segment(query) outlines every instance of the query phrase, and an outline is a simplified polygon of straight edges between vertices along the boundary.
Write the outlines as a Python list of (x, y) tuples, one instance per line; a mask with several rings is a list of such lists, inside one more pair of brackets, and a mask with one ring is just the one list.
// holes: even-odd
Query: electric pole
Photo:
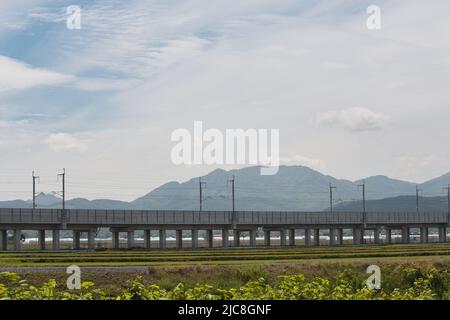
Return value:
[(63, 173), (57, 175), (57, 178), (59, 182), (59, 177), (63, 178), (62, 179), (62, 209), (65, 210), (65, 177), (66, 171), (65, 173), (65, 168), (63, 168)]
[(336, 190), (336, 188), (334, 185), (333, 187), (331, 183), (329, 184), (330, 200), (330, 211), (332, 214), (333, 210), (333, 189)]
[(450, 183), (448, 186), (443, 189), (446, 190), (447, 190), (447, 194), (448, 210), (448, 223), (450, 226)]
[(34, 171), (32, 171), (33, 190), (33, 201), (32, 208), (35, 209), (36, 209), (36, 180), (37, 180), (39, 184), (40, 180), (40, 177), (36, 176)]
[(419, 194), (422, 190), (418, 188), (417, 184), (416, 187), (416, 211), (419, 212)]
[(235, 209), (235, 177), (233, 174), (232, 179), (228, 180), (229, 183), (231, 183), (232, 189), (232, 210), (234, 213)]
[(366, 226), (366, 205), (365, 188), (365, 180), (363, 180), (363, 183), (357, 187), (361, 187), (362, 189), (363, 205), (363, 223), (365, 228)]
[(203, 186), (206, 186), (206, 182), (202, 182), (200, 176), (199, 181), (199, 211), (202, 211), (202, 201), (203, 203), (202, 194), (202, 190)]

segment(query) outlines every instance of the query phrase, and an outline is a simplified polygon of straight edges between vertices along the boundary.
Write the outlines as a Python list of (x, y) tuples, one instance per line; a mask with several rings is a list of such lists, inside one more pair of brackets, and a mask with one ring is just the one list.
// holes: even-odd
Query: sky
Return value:
[[(354, 180), (380, 174), (417, 183), (450, 172), (450, 131), (447, 126), (450, 115), (450, 2), (443, 0), (428, 1), (280, 0), (168, 0), (94, 1), (1, 0), (0, 5), (0, 199), (31, 198), (31, 173), (34, 169), (41, 179), (37, 190), (44, 192), (60, 191), (57, 175), (65, 167), (67, 171), (67, 197), (106, 198), (132, 200), (168, 181), (182, 181), (208, 173), (218, 167), (209, 165), (175, 165), (171, 160), (171, 133), (178, 128), (193, 130), (194, 121), (201, 120), (205, 127), (223, 130), (237, 128), (280, 129), (280, 162), (287, 165), (304, 165), (339, 178)], [(366, 26), (368, 5), (377, 5), (381, 10), (381, 28), (373, 31)], [(81, 7), (81, 29), (67, 29), (67, 8), (70, 4)], [(228, 170), (238, 166), (221, 166)]]

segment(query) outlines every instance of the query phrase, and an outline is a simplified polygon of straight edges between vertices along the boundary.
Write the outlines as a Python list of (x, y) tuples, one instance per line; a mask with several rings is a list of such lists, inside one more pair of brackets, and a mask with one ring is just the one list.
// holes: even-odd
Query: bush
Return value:
[(297, 300), (301, 299), (322, 300), (369, 300), (380, 299), (384, 300), (447, 299), (450, 295), (446, 276), (434, 269), (424, 273), (415, 271), (411, 269), (405, 269), (403, 275), (410, 286), (405, 289), (396, 288), (392, 289), (371, 290), (349, 279), (348, 274), (337, 281), (332, 281), (318, 276), (307, 281), (303, 274), (280, 276), (278, 281), (273, 285), (269, 284), (264, 277), (249, 281), (244, 285), (238, 288), (220, 289), (207, 284), (199, 284), (190, 288), (181, 283), (169, 290), (163, 289), (156, 285), (146, 285), (140, 276), (131, 281), (117, 294), (108, 294), (101, 290), (96, 288), (93, 282), (83, 282), (80, 290), (59, 290), (55, 280), (50, 279), (38, 287), (31, 285), (17, 274), (9, 272), (0, 273), (0, 300), (7, 300), (143, 300), (231, 300)]

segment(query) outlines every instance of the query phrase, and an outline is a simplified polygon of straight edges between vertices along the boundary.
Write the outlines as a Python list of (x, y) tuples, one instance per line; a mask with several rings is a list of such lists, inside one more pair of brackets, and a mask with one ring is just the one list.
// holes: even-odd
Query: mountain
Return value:
[(447, 191), (442, 188), (447, 187), (450, 185), (450, 172), (446, 174), (434, 179), (428, 181), (420, 185), (420, 187), (426, 195), (428, 193), (439, 194), (445, 194), (446, 192)]
[(413, 194), (415, 191), (416, 184), (414, 183), (393, 179), (381, 175), (366, 178), (362, 180), (355, 181), (354, 183), (358, 185), (365, 183), (366, 185), (366, 191), (369, 195), (374, 196), (379, 192), (381, 192), (382, 197), (387, 196), (402, 195), (409, 194)]
[[(414, 212), (417, 210), (416, 203), (416, 196), (397, 196), (399, 197), (388, 198), (377, 200), (370, 200), (366, 201), (366, 211), (369, 212), (396, 211), (401, 212)], [(444, 212), (448, 211), (448, 202), (447, 197), (419, 197), (419, 210), (425, 212)], [(333, 208), (335, 212), (344, 211), (361, 212), (363, 207), (362, 200), (353, 202), (338, 204)]]
[(31, 208), (32, 206), (31, 202), (29, 202), (22, 200), (12, 200), (10, 201), (1, 201), (0, 204), (0, 208)]
[[(49, 206), (53, 205), (58, 202), (61, 203), (62, 199), (50, 194), (40, 193), (36, 195), (36, 204), (40, 206)], [(32, 205), (32, 203), (30, 200), (30, 204)]]
[[(337, 188), (333, 190), (333, 207), (337, 210), (350, 210), (360, 211), (362, 195), (361, 184), (365, 182), (367, 208), (384, 208), (391, 210), (415, 210), (415, 183), (394, 179), (384, 176), (378, 175), (355, 181), (339, 179), (326, 175), (304, 166), (280, 166), (278, 174), (270, 176), (260, 176), (260, 167), (255, 166), (228, 171), (217, 169), (202, 177), (203, 187), (203, 210), (232, 210), (230, 178), (235, 177), (235, 210), (255, 210), (282, 211), (286, 210), (315, 211), (327, 210), (329, 206), (329, 184)], [(177, 182), (169, 182), (130, 202), (119, 201), (106, 199), (90, 200), (79, 198), (66, 201), (66, 208), (93, 209), (162, 209), (185, 210), (199, 210), (199, 182), (198, 177), (181, 183)], [(442, 188), (450, 182), (450, 173), (418, 185), (424, 191), (422, 195), (444, 196), (444, 192)], [(37, 199), (38, 208), (61, 208), (61, 199), (52, 195), (38, 194)], [(31, 207), (31, 201), (16, 200), (0, 202), (0, 207)], [(442, 199), (423, 198), (424, 205), (430, 204), (430, 209), (437, 210), (442, 210)]]
[[(267, 176), (260, 175), (260, 167), (249, 167), (237, 170), (226, 171), (218, 169), (201, 178), (206, 184), (203, 190), (204, 199), (203, 210), (231, 210), (232, 206), (231, 197), (231, 186), (229, 180), (235, 175), (235, 194), (236, 210), (320, 210), (328, 206), (328, 190), (330, 181), (336, 185), (343, 194), (349, 194), (355, 187), (351, 181), (337, 179), (322, 174), (309, 168), (298, 166), (293, 167), (281, 166), (277, 175)], [(195, 210), (199, 209), (199, 182), (197, 177), (183, 183), (171, 182), (158, 188), (144, 196), (132, 202), (132, 206), (136, 208), (142, 207), (176, 209)]]
[(66, 201), (66, 208), (71, 209), (125, 209), (129, 209), (130, 205), (128, 202), (115, 200), (103, 199), (89, 200), (81, 198), (77, 198)]

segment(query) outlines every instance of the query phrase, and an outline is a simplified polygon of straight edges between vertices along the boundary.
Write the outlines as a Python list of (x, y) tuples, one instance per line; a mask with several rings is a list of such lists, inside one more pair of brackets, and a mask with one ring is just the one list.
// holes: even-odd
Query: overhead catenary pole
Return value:
[(336, 190), (336, 188), (334, 185), (333, 187), (331, 183), (329, 184), (330, 200), (330, 212), (333, 212), (333, 190)]
[(231, 183), (232, 189), (232, 210), (234, 213), (235, 209), (235, 177), (233, 174), (232, 179), (228, 180), (229, 183)]
[(32, 208), (35, 209), (36, 209), (36, 179), (39, 183), (40, 177), (36, 176), (34, 171), (32, 171), (33, 190), (33, 197)]
[(363, 188), (362, 189), (363, 207), (363, 222), (365, 228), (367, 223), (366, 214), (366, 204), (365, 187), (365, 180), (362, 181), (364, 182), (357, 187), (359, 187)]
[(65, 210), (65, 176), (66, 172), (64, 167), (63, 169), (63, 173), (57, 175), (58, 181), (60, 176), (62, 179), (62, 189), (61, 193), (62, 197), (62, 209)]
[(235, 177), (233, 174), (232, 179), (228, 180), (229, 183), (231, 183), (232, 189), (232, 223), (234, 229), (237, 223), (236, 221), (235, 206)]
[(203, 186), (206, 186), (206, 182), (202, 182), (200, 176), (199, 181), (199, 211), (202, 211), (203, 207), (202, 202), (203, 204), (203, 199), (202, 192)]
[(448, 186), (443, 189), (446, 190), (447, 190), (447, 197), (448, 213), (448, 223), (450, 226), (450, 183)]
[(419, 194), (422, 190), (416, 185), (416, 212), (419, 212)]

